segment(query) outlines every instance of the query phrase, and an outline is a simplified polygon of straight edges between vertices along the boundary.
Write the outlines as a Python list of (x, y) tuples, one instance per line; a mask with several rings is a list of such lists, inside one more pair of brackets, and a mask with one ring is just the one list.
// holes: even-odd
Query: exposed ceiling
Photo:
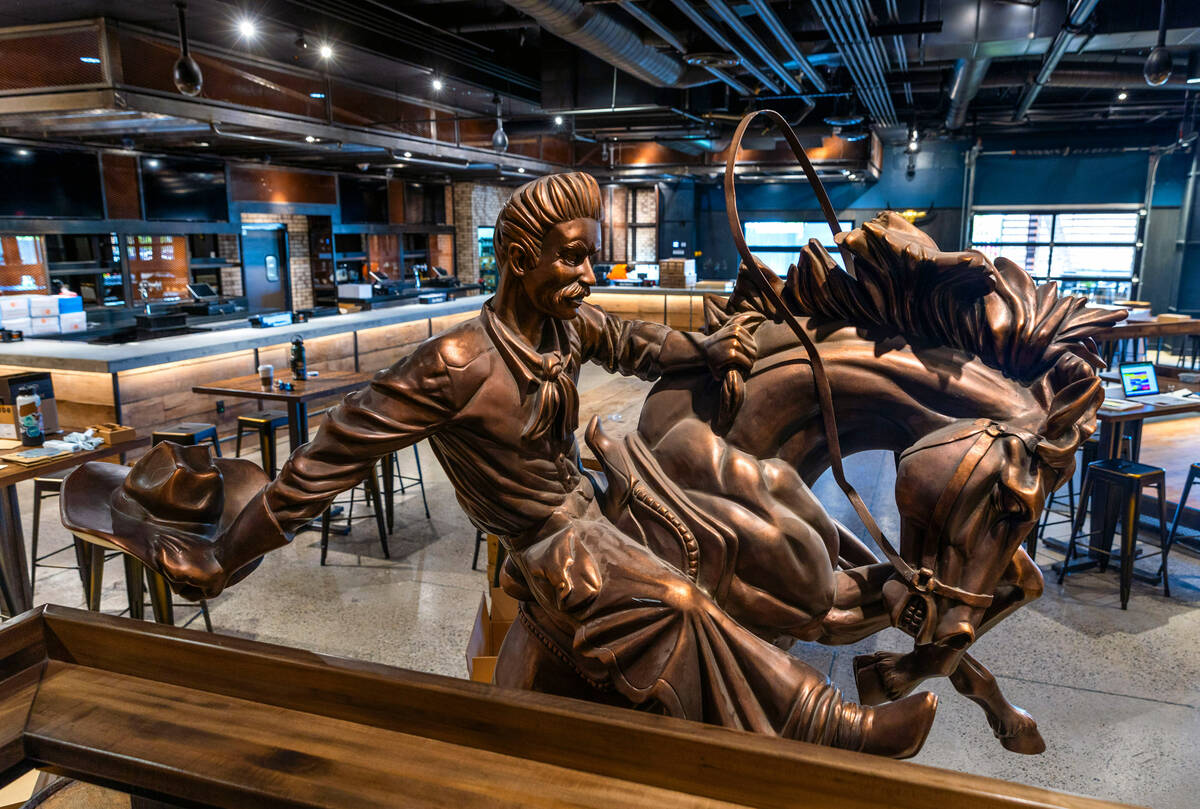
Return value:
[[(1159, 4), (1121, 0), (600, 0), (190, 0), (187, 11), (192, 40), (214, 58), (249, 58), (315, 76), (331, 76), (466, 120), (494, 121), (496, 95), (510, 136), (553, 136), (584, 144), (655, 141), (683, 155), (717, 152), (725, 146), (734, 121), (748, 109), (774, 107), (811, 136), (833, 132), (851, 136), (871, 130), (885, 140), (902, 141), (914, 126), (922, 137), (1111, 134), (1162, 140), (1175, 137), (1189, 114), (1189, 75), (1200, 80), (1200, 2), (1172, 2), (1167, 9), (1165, 38), (1175, 69), (1163, 86), (1148, 86), (1141, 65), (1158, 38)], [(267, 121), (214, 131), (201, 117), (149, 116), (109, 109), (101, 116), (62, 121), (46, 134), (68, 139), (109, 138), (110, 142), (164, 149), (220, 139), (224, 153), (318, 165), (386, 165), (395, 156), (368, 143), (329, 148), (337, 133), (317, 135), (323, 144), (307, 144)], [(175, 37), (176, 15), (170, 0), (0, 0), (0, 28), (105, 16), (120, 25)], [(253, 40), (239, 35), (239, 22), (249, 17), (258, 27)], [(472, 152), (455, 158), (463, 171), (479, 160)], [(320, 59), (320, 44), (331, 44), (333, 57)], [(11, 117), (0, 124), (20, 135)]]

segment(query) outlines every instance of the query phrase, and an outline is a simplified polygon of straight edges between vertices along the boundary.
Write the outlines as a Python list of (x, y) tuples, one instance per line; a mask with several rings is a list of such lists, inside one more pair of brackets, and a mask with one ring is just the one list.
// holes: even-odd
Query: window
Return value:
[[(801, 250), (814, 238), (828, 251), (838, 265), (842, 267), (842, 260), (827, 222), (821, 221), (753, 221), (745, 223), (745, 235), (749, 249), (779, 276), (786, 276), (791, 265), (798, 264)], [(840, 220), (839, 226), (843, 231), (851, 229), (854, 223)]]
[(1059, 212), (997, 212), (977, 213), (972, 216), (971, 246), (993, 260), (1002, 256), (1014, 262), (1040, 282), (1056, 279), (1063, 291), (1088, 295), (1098, 302), (1109, 302), (1132, 297), (1139, 249), (1140, 214), (1132, 211), (1110, 211), (1096, 212), (1063, 211)]

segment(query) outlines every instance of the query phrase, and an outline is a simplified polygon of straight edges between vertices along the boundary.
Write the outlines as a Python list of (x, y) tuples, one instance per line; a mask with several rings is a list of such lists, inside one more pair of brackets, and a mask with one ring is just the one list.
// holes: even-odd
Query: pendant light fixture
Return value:
[(1172, 58), (1170, 52), (1165, 46), (1166, 20), (1166, 0), (1161, 0), (1160, 15), (1157, 44), (1149, 54), (1144, 65), (1143, 74), (1148, 86), (1159, 86), (1163, 84), (1170, 78), (1173, 68)]
[(173, 73), (174, 84), (180, 93), (190, 97), (195, 97), (202, 91), (203, 79), (199, 65), (190, 57), (186, 25), (186, 2), (178, 0), (175, 4), (177, 12), (180, 50), (180, 55), (174, 66)]
[(501, 152), (507, 151), (509, 144), (509, 139), (503, 127), (502, 114), (502, 102), (497, 92), (493, 97), (492, 101), (495, 105), (496, 129), (492, 136), (492, 145), (495, 150)]

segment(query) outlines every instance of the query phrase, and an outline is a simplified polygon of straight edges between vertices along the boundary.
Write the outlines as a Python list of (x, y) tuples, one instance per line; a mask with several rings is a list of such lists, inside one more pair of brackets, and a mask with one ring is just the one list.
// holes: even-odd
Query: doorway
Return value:
[(243, 226), (241, 234), (244, 288), (248, 309), (251, 313), (273, 310), (277, 311), (290, 309), (290, 284), (285, 225), (280, 223), (248, 226)]

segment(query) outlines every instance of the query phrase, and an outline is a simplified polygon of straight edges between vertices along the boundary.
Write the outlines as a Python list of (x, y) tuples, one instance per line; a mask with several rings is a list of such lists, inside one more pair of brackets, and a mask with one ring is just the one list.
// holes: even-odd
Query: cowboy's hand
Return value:
[(754, 338), (745, 324), (753, 317), (754, 313), (744, 313), (732, 317), (726, 324), (703, 340), (702, 347), (708, 364), (715, 377), (722, 378), (727, 371), (734, 370), (744, 375), (748, 373), (757, 357), (757, 346)]

